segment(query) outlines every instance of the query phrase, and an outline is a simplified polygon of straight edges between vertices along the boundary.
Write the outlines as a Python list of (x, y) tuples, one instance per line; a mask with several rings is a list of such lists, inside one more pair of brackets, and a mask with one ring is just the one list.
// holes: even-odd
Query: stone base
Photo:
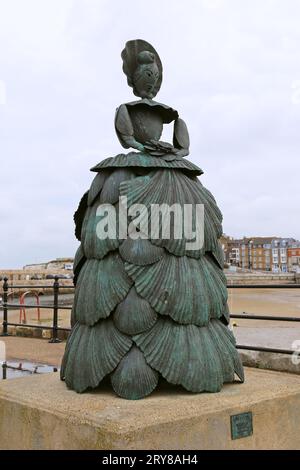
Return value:
[[(190, 394), (177, 387), (163, 386), (147, 398), (139, 401), (129, 401), (118, 398), (109, 389), (80, 395), (67, 389), (64, 383), (60, 382), (58, 373), (39, 375), (0, 382), (0, 449), (7, 449), (148, 449), (300, 449), (300, 377), (285, 373), (250, 369), (246, 369), (246, 384), (228, 384), (217, 394)], [(253, 419), (253, 435), (232, 440), (230, 416), (252, 411)]]

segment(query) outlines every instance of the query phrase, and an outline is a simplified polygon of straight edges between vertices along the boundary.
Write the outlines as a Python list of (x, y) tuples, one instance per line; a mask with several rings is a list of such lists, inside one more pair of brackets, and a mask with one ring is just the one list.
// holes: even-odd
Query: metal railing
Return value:
[[(2, 332), (0, 336), (9, 336), (8, 327), (10, 326), (40, 329), (45, 330), (51, 330), (52, 334), (49, 343), (57, 343), (61, 341), (58, 337), (58, 331), (65, 331), (70, 332), (72, 328), (66, 327), (60, 327), (58, 324), (58, 311), (62, 309), (67, 310), (72, 310), (71, 306), (60, 305), (58, 301), (59, 295), (61, 289), (69, 289), (73, 286), (60, 285), (58, 276), (56, 276), (53, 285), (47, 285), (21, 286), (8, 283), (8, 278), (4, 278), (3, 287), (3, 301), (1, 307), (2, 312), (3, 310)], [(52, 322), (51, 326), (38, 324), (34, 325), (8, 321), (8, 310), (22, 307), (24, 309), (34, 308), (34, 305), (8, 303), (9, 289), (30, 289), (38, 289), (45, 288), (53, 290), (53, 305), (39, 305), (39, 309), (52, 309), (53, 313)], [(230, 314), (230, 319), (234, 319), (287, 322), (300, 322), (300, 317), (290, 317), (262, 315), (248, 314), (245, 311), (241, 314)], [(247, 285), (237, 284), (227, 285), (227, 289), (300, 289), (300, 284), (253, 284)], [(296, 351), (292, 350), (272, 348), (260, 346), (248, 345), (243, 345), (237, 344), (236, 348), (242, 350), (247, 350), (285, 354), (291, 355)]]
[[(286, 316), (288, 317), (279, 316), (265, 315), (249, 314), (245, 312), (241, 314), (230, 314), (230, 319), (257, 320), (263, 321), (294, 322), (300, 322), (300, 317), (294, 317)], [(251, 284), (247, 285), (237, 284), (227, 285), (228, 289), (290, 289), (300, 289), (300, 284)], [(245, 345), (241, 345), (237, 344), (235, 348), (242, 350), (249, 350), (253, 351), (274, 353), (281, 354), (293, 355), (296, 351), (292, 349), (285, 349), (265, 347), (261, 346)]]
[[(27, 328), (32, 328), (44, 330), (51, 330), (52, 335), (48, 343), (57, 343), (61, 341), (58, 337), (58, 331), (70, 331), (72, 328), (58, 326), (58, 311), (62, 309), (67, 310), (72, 310), (72, 307), (63, 305), (59, 305), (59, 295), (60, 289), (66, 289), (75, 288), (72, 286), (59, 285), (59, 276), (55, 276), (53, 285), (33, 285), (35, 286), (17, 285), (9, 284), (7, 276), (3, 279), (3, 301), (1, 307), (2, 312), (3, 310), (2, 332), (0, 336), (9, 336), (8, 326), (11, 326)], [(53, 313), (52, 320), (52, 325), (35, 324), (35, 325), (24, 323), (8, 321), (8, 311), (16, 308), (29, 309), (36, 307), (33, 305), (22, 303), (17, 304), (13, 303), (8, 303), (8, 295), (10, 289), (52, 289), (53, 293), (53, 304), (45, 305), (39, 305), (39, 309), (52, 309)]]

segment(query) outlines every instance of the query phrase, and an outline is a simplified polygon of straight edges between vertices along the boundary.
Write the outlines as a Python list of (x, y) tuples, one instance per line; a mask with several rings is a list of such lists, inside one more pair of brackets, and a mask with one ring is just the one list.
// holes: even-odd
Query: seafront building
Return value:
[(295, 272), (300, 272), (300, 242), (292, 238), (270, 237), (244, 237), (241, 239), (234, 239), (224, 235), (221, 240), (225, 261), (227, 264), (245, 269), (278, 273)]
[(288, 271), (290, 272), (294, 272), (299, 273), (300, 271), (300, 242), (296, 242), (292, 244), (287, 248), (287, 255)]

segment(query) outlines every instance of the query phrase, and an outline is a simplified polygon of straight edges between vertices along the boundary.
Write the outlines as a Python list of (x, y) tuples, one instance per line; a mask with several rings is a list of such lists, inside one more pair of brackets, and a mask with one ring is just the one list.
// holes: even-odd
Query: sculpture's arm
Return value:
[(189, 148), (190, 144), (189, 135), (187, 127), (185, 123), (181, 118), (177, 118), (174, 123), (173, 144), (176, 149), (179, 149), (176, 151), (176, 155), (182, 157), (189, 155)]
[(189, 144), (190, 144), (188, 131), (185, 123), (182, 119), (178, 117), (174, 121), (173, 146), (172, 144), (161, 141), (150, 140), (145, 143), (145, 148), (147, 152), (154, 156), (160, 156), (168, 154), (172, 154), (178, 157), (184, 157), (189, 155)]
[(134, 132), (133, 127), (129, 113), (127, 108), (125, 104), (123, 104), (116, 110), (115, 121), (115, 128), (119, 139), (122, 146), (127, 149), (131, 147), (136, 149), (140, 151), (144, 151), (144, 146), (134, 138)]

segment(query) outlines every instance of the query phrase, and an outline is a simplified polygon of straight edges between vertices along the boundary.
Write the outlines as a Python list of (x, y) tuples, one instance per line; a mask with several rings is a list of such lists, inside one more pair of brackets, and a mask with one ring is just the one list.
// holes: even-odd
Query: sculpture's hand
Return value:
[(135, 141), (134, 148), (141, 152), (145, 152), (146, 151), (144, 145), (137, 141)]
[(174, 153), (176, 156), (177, 157), (184, 157), (189, 155), (189, 149), (185, 149), (187, 148), (183, 149), (175, 149)]
[(175, 149), (172, 145), (166, 142), (153, 140), (149, 140), (144, 145), (146, 152), (154, 156), (161, 156), (174, 153)]
[(145, 152), (146, 151), (144, 145), (134, 139), (134, 137), (130, 136), (122, 135), (122, 142), (125, 143), (127, 149), (128, 148), (133, 148), (141, 152)]

